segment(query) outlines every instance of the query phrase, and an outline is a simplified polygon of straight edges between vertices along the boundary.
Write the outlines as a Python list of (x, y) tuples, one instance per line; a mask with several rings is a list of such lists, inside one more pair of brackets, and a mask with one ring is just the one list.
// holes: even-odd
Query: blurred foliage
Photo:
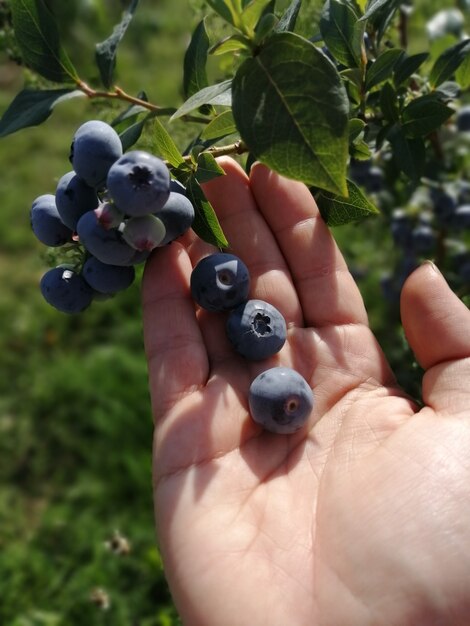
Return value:
[[(8, 626), (88, 626), (101, 625), (176, 626), (179, 622), (169, 595), (154, 536), (151, 484), (151, 451), (152, 427), (141, 326), (139, 280), (131, 289), (76, 316), (67, 317), (50, 308), (39, 295), (38, 282), (46, 267), (42, 245), (30, 234), (28, 209), (36, 196), (53, 190), (60, 176), (70, 169), (67, 152), (73, 131), (83, 120), (112, 115), (97, 102), (82, 100), (62, 104), (43, 126), (22, 131), (0, 142), (0, 319), (0, 624)], [(191, 31), (207, 9), (204, 0), (143, 0), (119, 53), (116, 81), (132, 94), (145, 87), (150, 100), (166, 105), (181, 102), (182, 61)], [(394, 206), (382, 199), (383, 216), (360, 225), (335, 229), (335, 235), (356, 276), (368, 308), (372, 326), (405, 387), (414, 393), (418, 372), (401, 333), (397, 304), (385, 301), (380, 286), (381, 275), (395, 265), (399, 256), (390, 234), (389, 218)], [(60, 17), (69, 53), (80, 72), (97, 79), (92, 45), (108, 35), (126, 3), (115, 0), (47, 0)], [(17, 54), (8, 24), (8, 2), (0, 0), (0, 111), (4, 110), (22, 84), (34, 78), (16, 64)], [(421, 0), (410, 18), (410, 47), (414, 52), (428, 48), (424, 22), (439, 9), (459, 3)], [(299, 32), (310, 36), (323, 2), (305, 2), (300, 15)], [(109, 547), (116, 530), (130, 543), (130, 553), (118, 553)], [(222, 76), (232, 62), (229, 55), (212, 60), (209, 70)], [(183, 144), (188, 130), (175, 123), (172, 135)], [(207, 19), (223, 34), (224, 27), (210, 14)]]

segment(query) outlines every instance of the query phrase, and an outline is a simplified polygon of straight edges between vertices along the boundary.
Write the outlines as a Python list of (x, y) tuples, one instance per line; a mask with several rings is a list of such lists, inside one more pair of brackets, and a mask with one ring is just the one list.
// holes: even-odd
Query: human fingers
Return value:
[[(302, 325), (303, 321), (298, 299), (286, 263), (274, 237), (259, 210), (250, 188), (250, 182), (248, 177), (240, 166), (232, 158), (222, 158), (217, 161), (223, 168), (226, 175), (212, 180), (204, 185), (204, 191), (208, 199), (214, 207), (221, 225), (230, 245), (230, 251), (240, 257), (249, 268), (251, 279), (251, 288), (250, 297), (266, 300), (281, 310), (288, 324)], [(197, 261), (200, 254), (208, 252), (202, 245), (191, 251), (193, 263)]]
[(367, 316), (361, 295), (329, 230), (322, 219), (314, 199), (306, 186), (282, 177), (257, 162), (251, 169), (250, 178), (251, 190), (259, 208), (274, 235), (289, 269), (300, 300), (306, 324), (316, 327), (357, 323), (368, 324)]
[(470, 402), (470, 389), (468, 385), (470, 374), (470, 312), (463, 302), (452, 292), (442, 275), (432, 263), (426, 263), (416, 270), (406, 281), (401, 294), (401, 313), (403, 325), (407, 339), (418, 361), (427, 372), (423, 380), (423, 400), (436, 410), (469, 410)]
[(207, 379), (209, 366), (206, 348), (196, 318), (194, 305), (189, 293), (189, 281), (191, 270), (191, 263), (184, 247), (177, 242), (156, 250), (146, 264), (142, 285), (144, 345), (148, 362), (150, 391), (154, 416), (157, 421), (176, 401), (205, 383)]

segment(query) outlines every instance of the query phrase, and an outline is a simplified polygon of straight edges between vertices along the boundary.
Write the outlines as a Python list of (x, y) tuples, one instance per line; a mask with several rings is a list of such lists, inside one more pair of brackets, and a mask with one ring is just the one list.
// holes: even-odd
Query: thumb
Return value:
[(432, 263), (426, 263), (410, 275), (403, 288), (401, 298), (401, 316), (406, 337), (418, 361), (427, 372), (423, 381), (423, 400), (437, 410), (468, 408), (470, 388), (468, 384), (470, 377), (470, 312), (463, 302), (452, 292), (443, 276)]

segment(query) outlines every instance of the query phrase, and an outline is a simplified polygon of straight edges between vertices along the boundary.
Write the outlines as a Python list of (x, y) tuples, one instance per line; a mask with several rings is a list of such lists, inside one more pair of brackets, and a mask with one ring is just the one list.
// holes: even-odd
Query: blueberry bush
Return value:
[[(470, 37), (470, 1), (398, 0), (180, 0), (175, 24), (145, 0), (94, 2), (46, 0), (0, 0), (0, 50), (7, 69), (15, 75), (7, 94), (1, 95), (0, 146), (4, 146), (3, 171), (13, 170), (2, 186), (2, 196), (13, 206), (23, 185), (30, 194), (19, 217), (17, 207), (3, 217), (0, 242), (14, 262), (9, 265), (0, 257), (0, 277), (15, 276), (10, 298), (0, 305), (4, 318), (16, 320), (1, 335), (2, 368), (7, 374), (0, 383), (0, 451), (11, 467), (0, 470), (0, 550), (0, 578), (7, 582), (0, 599), (0, 622), (17, 626), (67, 624), (177, 625), (153, 538), (149, 475), (149, 407), (139, 322), (138, 281), (149, 250), (182, 235), (188, 228), (224, 252), (230, 248), (201, 184), (223, 174), (215, 158), (229, 153), (248, 169), (255, 159), (308, 186), (347, 259), (364, 296), (373, 327), (404, 388), (418, 399), (419, 367), (412, 367), (399, 322), (399, 291), (410, 272), (427, 258), (435, 261), (456, 293), (467, 303), (470, 297)], [(136, 165), (142, 183), (143, 161), (152, 163), (155, 211), (146, 213), (147, 198), (131, 209), (118, 173), (121, 166)], [(33, 139), (15, 161), (15, 146), (27, 141), (28, 132)], [(30, 284), (41, 297), (26, 302)], [(33, 170), (40, 170), (38, 182), (28, 187)], [(180, 54), (172, 44), (177, 39), (185, 42)], [(60, 121), (64, 131), (48, 133)], [(106, 141), (93, 143), (102, 131)]]

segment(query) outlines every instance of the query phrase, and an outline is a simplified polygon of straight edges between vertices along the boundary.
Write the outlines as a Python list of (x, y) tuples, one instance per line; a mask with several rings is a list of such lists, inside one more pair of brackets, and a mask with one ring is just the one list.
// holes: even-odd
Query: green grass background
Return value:
[[(80, 99), (61, 104), (43, 126), (24, 130), (0, 140), (0, 624), (6, 626), (172, 626), (179, 623), (169, 595), (155, 539), (151, 493), (151, 449), (152, 427), (142, 337), (139, 282), (115, 298), (96, 304), (80, 316), (65, 316), (50, 308), (39, 294), (38, 283), (47, 266), (44, 247), (31, 235), (28, 210), (34, 197), (54, 190), (59, 177), (69, 169), (68, 150), (73, 131), (86, 119), (111, 119), (116, 111), (103, 108), (99, 103)], [(150, 100), (169, 107), (181, 103), (182, 59), (192, 29), (207, 10), (203, 0), (143, 0), (119, 52), (117, 82), (131, 94), (145, 88)], [(349, 227), (336, 233), (347, 255), (358, 271), (366, 270), (367, 279), (361, 282), (374, 328), (380, 332), (391, 356), (395, 349), (400, 360), (405, 353), (397, 327), (389, 325), (380, 292), (379, 275), (392, 262), (394, 251), (388, 231), (380, 219), (359, 227)], [(81, 2), (55, 2), (69, 53), (82, 76), (94, 83), (93, 44), (108, 36), (121, 13), (120, 1), (95, 2), (96, 10), (83, 10)], [(0, 113), (24, 84), (25, 74), (3, 54), (0, 58)], [(424, 20), (438, 6), (438, 2), (421, 2), (421, 12), (412, 25), (412, 46), (420, 49)], [(304, 2), (300, 27), (307, 34), (322, 2)], [(126, 556), (113, 553), (107, 545), (116, 530), (126, 537), (132, 549)], [(231, 58), (210, 64), (210, 72), (219, 78), (231, 69)], [(171, 132), (182, 149), (193, 129), (175, 125)], [(95, 589), (102, 589), (110, 600), (107, 610), (90, 599)]]

